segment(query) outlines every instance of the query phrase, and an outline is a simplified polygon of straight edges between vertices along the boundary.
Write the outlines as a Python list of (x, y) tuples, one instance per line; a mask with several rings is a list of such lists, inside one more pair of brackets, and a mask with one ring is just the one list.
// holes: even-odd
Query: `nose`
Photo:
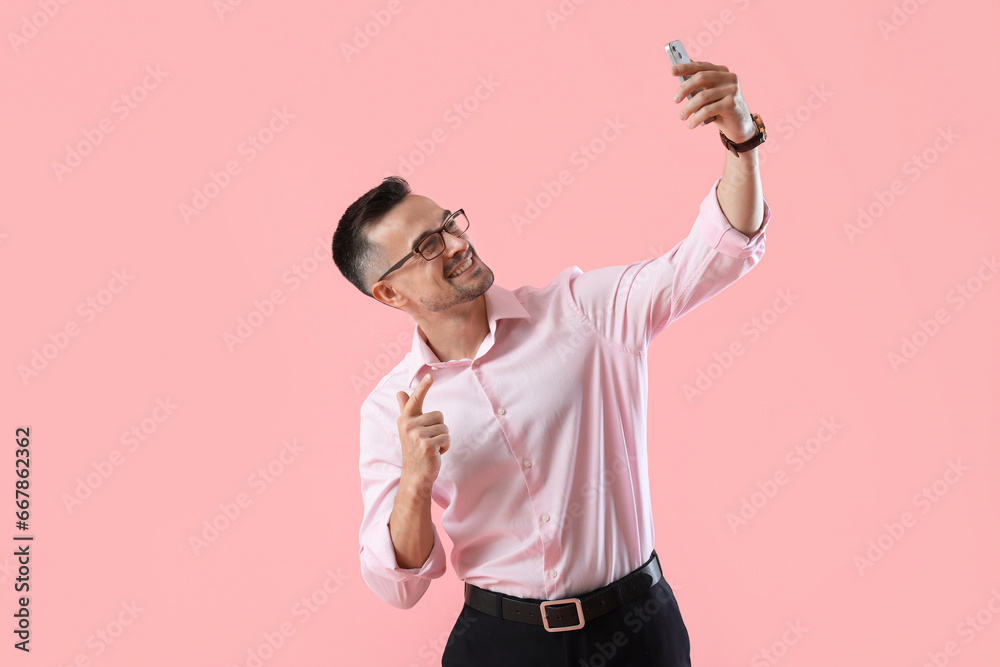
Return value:
[(454, 236), (446, 231), (443, 235), (446, 243), (446, 249), (445, 254), (451, 257), (459, 256), (463, 255), (471, 244), (467, 237), (467, 233), (460, 236)]

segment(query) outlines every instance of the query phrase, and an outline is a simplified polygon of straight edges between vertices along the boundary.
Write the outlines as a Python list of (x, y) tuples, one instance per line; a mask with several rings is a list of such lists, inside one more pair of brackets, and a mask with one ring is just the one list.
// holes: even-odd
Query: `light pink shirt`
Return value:
[(762, 227), (751, 239), (731, 226), (717, 202), (718, 179), (713, 184), (687, 237), (662, 257), (584, 272), (575, 266), (565, 269), (545, 288), (524, 286), (510, 292), (495, 283), (485, 294), (489, 331), (474, 358), (440, 362), (416, 325), (411, 352), (381, 380), (362, 404), (360, 468), (364, 513), (359, 534), (361, 575), (376, 595), (394, 607), (406, 609), (416, 604), (433, 580), (445, 574), (447, 557), (435, 523), (433, 548), (422, 568), (398, 568), (388, 526), (401, 472), (397, 391), (411, 393), (424, 372), (435, 375), (423, 405), (424, 412), (441, 411), (452, 438), (431, 496), (443, 510), (441, 522), (453, 543), (451, 563), (460, 579), (489, 590), (531, 599), (558, 599), (583, 594), (625, 576), (648, 559), (655, 544), (647, 465), (647, 347), (665, 327), (737, 280), (762, 259), (770, 210), (765, 199)]

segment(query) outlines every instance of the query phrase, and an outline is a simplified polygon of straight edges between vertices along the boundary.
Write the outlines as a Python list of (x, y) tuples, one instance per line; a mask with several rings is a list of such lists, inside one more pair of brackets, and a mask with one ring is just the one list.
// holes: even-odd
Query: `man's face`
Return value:
[[(402, 266), (385, 277), (383, 283), (376, 283), (373, 293), (376, 298), (399, 308), (406, 300), (418, 302), (426, 311), (439, 312), (458, 304), (472, 301), (487, 291), (494, 281), (494, 274), (480, 259), (471, 244), (468, 232), (457, 238), (444, 231), (445, 249), (440, 255), (429, 261), (416, 254)], [(414, 194), (409, 194), (369, 230), (369, 238), (383, 249), (384, 271), (408, 254), (414, 247), (414, 243), (425, 234), (442, 227), (447, 211), (428, 198)], [(455, 277), (450, 276), (471, 258), (473, 265)]]

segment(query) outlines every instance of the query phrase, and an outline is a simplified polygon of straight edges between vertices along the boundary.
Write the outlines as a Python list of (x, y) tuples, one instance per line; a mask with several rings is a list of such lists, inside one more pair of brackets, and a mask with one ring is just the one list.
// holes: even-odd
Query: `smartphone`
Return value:
[[(668, 43), (665, 48), (672, 64), (677, 65), (691, 62), (681, 41), (677, 40)], [(688, 100), (704, 88), (700, 87), (688, 94)], [(713, 116), (703, 121), (703, 125), (713, 122), (718, 116)], [(690, 75), (678, 76), (681, 82), (684, 82)]]

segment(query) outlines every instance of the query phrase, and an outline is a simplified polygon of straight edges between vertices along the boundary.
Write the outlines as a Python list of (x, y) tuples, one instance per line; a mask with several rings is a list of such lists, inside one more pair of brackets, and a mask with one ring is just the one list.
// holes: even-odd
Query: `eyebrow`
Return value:
[[(416, 252), (417, 247), (421, 241), (437, 229), (433, 229), (424, 232), (414, 241), (411, 247), (411, 251)], [(441, 225), (453, 212), (449, 210), (445, 210), (441, 220)]]

